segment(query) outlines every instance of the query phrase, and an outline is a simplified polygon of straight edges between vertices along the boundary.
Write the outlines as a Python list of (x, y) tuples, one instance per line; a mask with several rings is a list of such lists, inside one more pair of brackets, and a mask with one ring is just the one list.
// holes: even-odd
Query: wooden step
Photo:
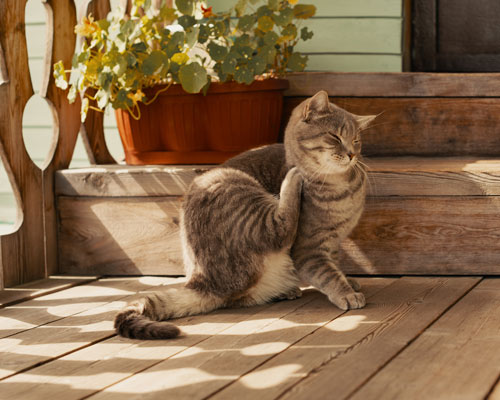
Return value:
[(435, 73), (344, 73), (318, 72), (320, 73), (292, 74), (289, 78), (291, 87), (286, 93), (283, 122), (285, 124), (293, 108), (306, 98), (321, 90), (326, 90), (329, 94), (331, 101), (351, 112), (361, 115), (375, 114), (379, 116), (371, 127), (363, 133), (363, 154), (370, 156), (500, 156), (500, 74), (496, 73), (463, 74)]
[[(346, 272), (357, 274), (500, 274), (500, 159), (468, 158), (461, 157), (441, 158), (393, 157), (368, 159), (370, 184), (366, 210), (359, 225), (344, 245), (342, 267)], [(77, 274), (160, 274), (179, 275), (183, 273), (178, 232), (178, 218), (182, 197), (191, 180), (211, 166), (156, 166), (136, 167), (116, 165), (57, 171), (56, 176), (56, 190), (59, 221), (59, 248), (61, 272)]]

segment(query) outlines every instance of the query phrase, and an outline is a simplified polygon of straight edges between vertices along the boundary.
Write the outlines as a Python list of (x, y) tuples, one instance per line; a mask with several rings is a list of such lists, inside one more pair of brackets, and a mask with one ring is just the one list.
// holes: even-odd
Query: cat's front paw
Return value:
[(354, 292), (345, 295), (328, 296), (329, 300), (338, 307), (343, 310), (357, 309), (362, 308), (366, 305), (366, 301), (364, 295), (359, 292)]
[(361, 285), (356, 279), (348, 277), (347, 280), (350, 285), (353, 289), (354, 291), (359, 292), (361, 288)]

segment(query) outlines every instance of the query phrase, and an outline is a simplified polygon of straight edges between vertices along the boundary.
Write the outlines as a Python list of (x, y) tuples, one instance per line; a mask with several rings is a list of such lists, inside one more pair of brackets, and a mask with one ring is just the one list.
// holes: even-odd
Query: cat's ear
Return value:
[(309, 100), (304, 108), (303, 117), (304, 122), (310, 121), (312, 113), (321, 113), (325, 112), (329, 110), (329, 101), (328, 94), (325, 90), (321, 90), (312, 97)]
[(356, 116), (356, 121), (358, 122), (359, 128), (360, 129), (362, 130), (368, 127), (368, 125), (378, 116), (376, 115), (368, 115), (366, 116)]

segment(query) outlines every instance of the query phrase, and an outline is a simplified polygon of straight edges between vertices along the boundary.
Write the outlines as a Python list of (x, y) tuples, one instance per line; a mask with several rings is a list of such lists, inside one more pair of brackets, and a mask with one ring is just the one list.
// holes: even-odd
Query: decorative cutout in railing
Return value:
[[(0, 288), (15, 285), (41, 278), (58, 271), (57, 250), (57, 231), (53, 184), (55, 170), (67, 168), (71, 160), (80, 126), (79, 101), (70, 105), (66, 98), (66, 93), (55, 87), (52, 71), (53, 63), (62, 59), (65, 65), (70, 65), (75, 46), (74, 27), (77, 21), (75, 2), (71, 0), (41, 0), (47, 9), (47, 47), (44, 63), (44, 77), (39, 94), (45, 98), (53, 111), (55, 131), (52, 144), (53, 154), (45, 161), (43, 171), (35, 165), (25, 149), (22, 137), (23, 110), (33, 94), (29, 71), (25, 31), (25, 9), (27, 0), (1, 0), (0, 5), (0, 105), (0, 153), (17, 199), (23, 212), (18, 218), (15, 232), (0, 237)], [(114, 162), (107, 149), (104, 139), (101, 114), (95, 114), (86, 120), (86, 140), (94, 162), (99, 163)], [(109, 8), (109, 0), (86, 0), (83, 5), (98, 18), (105, 15)]]

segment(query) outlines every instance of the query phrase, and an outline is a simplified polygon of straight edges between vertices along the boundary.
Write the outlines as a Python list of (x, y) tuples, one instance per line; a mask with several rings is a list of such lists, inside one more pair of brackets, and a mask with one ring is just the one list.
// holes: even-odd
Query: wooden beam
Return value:
[[(379, 115), (371, 127), (363, 132), (363, 155), (368, 156), (431, 156), (500, 156), (500, 136), (498, 128), (500, 124), (500, 99), (492, 98), (420, 98), (416, 97), (402, 98), (386, 98), (381, 96), (373, 98), (332, 97), (330, 101), (347, 110), (358, 115)], [(286, 98), (282, 120), (288, 120), (293, 108), (306, 98), (300, 97)]]
[(15, 225), (16, 232), (0, 237), (0, 260), (3, 276), (0, 287), (8, 287), (46, 277), (45, 263), (43, 209), (43, 192), (42, 175), (37, 166), (33, 163), (25, 149), (22, 134), (22, 115), (26, 104), (33, 93), (30, 77), (24, 23), (26, 0), (5, 0), (0, 3), (0, 43), (3, 53), (4, 70), (8, 72), (8, 81), (0, 85), (0, 154), (15, 193), (18, 193), (18, 199), (22, 206), (22, 211)]
[(67, 97), (67, 92), (56, 87), (53, 75), (53, 64), (61, 59), (66, 66), (70, 66), (74, 50), (76, 38), (73, 27), (76, 23), (76, 10), (73, 0), (45, 0), (45, 6), (50, 19), (48, 25), (51, 32), (49, 44), (51, 51), (45, 61), (45, 81), (43, 85), (46, 89), (41, 95), (46, 97), (55, 115), (55, 133), (52, 145), (54, 149), (53, 157), (43, 171), (43, 201), (45, 237), (45, 259), (47, 275), (57, 273), (58, 269), (57, 240), (57, 228), (54, 189), (54, 171), (61, 169), (68, 168), (72, 158), (80, 126), (80, 120), (79, 116), (80, 104), (79, 98), (74, 104), (69, 104)]
[(364, 214), (359, 224), (348, 239), (342, 245), (344, 252), (340, 263), (345, 273), (366, 274), (409, 274), (476, 275), (485, 274), (498, 275), (500, 260), (500, 217), (498, 211), (500, 207), (500, 197), (467, 196), (399, 197), (380, 197), (368, 199)]
[[(451, 196), (500, 195), (500, 160), (468, 157), (433, 158), (413, 157), (383, 157), (364, 160), (368, 166), (369, 186), (369, 196)], [(138, 166), (113, 165), (86, 168), (62, 170), (56, 171), (55, 186), (56, 194), (60, 196), (93, 197), (147, 197), (182, 196), (195, 177), (214, 166)]]
[(91, 274), (114, 275), (184, 275), (181, 247), (178, 235), (179, 212), (181, 204), (179, 197), (106, 198), (82, 198), (61, 196), (57, 198), (60, 224), (59, 231), (59, 244), (60, 268), (65, 273)]
[(411, 73), (389, 73), (313, 72), (291, 74), (287, 77), (290, 82), (290, 88), (285, 92), (285, 96), (311, 96), (320, 90), (326, 90), (330, 96), (341, 97), (500, 97), (500, 73)]

